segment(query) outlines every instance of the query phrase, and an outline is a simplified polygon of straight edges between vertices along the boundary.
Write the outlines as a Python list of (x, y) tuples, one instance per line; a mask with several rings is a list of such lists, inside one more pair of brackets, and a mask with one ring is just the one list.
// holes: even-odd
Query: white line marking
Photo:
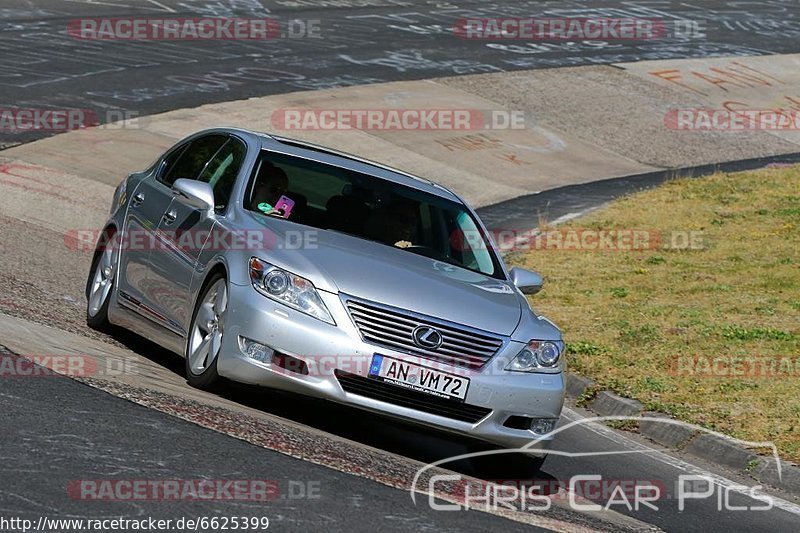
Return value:
[(173, 13), (177, 11), (155, 0), (145, 0), (152, 4), (162, 8), (163, 9), (168, 12)]
[(117, 7), (131, 8), (132, 6), (126, 4), (122, 4), (109, 2), (104, 2), (97, 0), (61, 0), (66, 2), (81, 3), (91, 5), (106, 5), (110, 6)]
[[(130, 8), (135, 7), (128, 4), (109, 2), (98, 0), (61, 0), (66, 2), (81, 3), (91, 5), (104, 5), (116, 7)], [(143, 0), (153, 5), (158, 7), (167, 12), (174, 13), (177, 11), (161, 3), (156, 0)]]
[[(593, 432), (631, 450), (636, 450), (647, 453), (649, 458), (656, 460), (690, 474), (706, 476), (716, 484), (730, 491), (749, 497), (749, 488), (744, 488), (741, 483), (735, 482), (725, 477), (706, 470), (698, 466), (669, 455), (660, 450), (632, 440), (604, 425), (593, 422), (589, 422), (580, 425)], [(755, 490), (754, 494), (764, 495), (772, 500), (775, 507), (796, 515), (800, 515), (800, 506), (770, 494)], [(565, 407), (561, 415), (572, 421), (583, 420), (585, 417), (573, 410)]]

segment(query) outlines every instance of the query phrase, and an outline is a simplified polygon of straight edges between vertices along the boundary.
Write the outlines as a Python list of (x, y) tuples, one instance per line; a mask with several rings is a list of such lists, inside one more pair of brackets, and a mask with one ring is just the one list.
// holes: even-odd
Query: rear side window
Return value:
[[(186, 149), (189, 143), (185, 143), (174, 150), (164, 158), (157, 175), (158, 180), (166, 184), (164, 178), (169, 172)], [(171, 186), (170, 182), (169, 186)]]
[(221, 213), (227, 206), (237, 177), (246, 156), (246, 145), (241, 141), (235, 138), (230, 139), (220, 148), (203, 169), (198, 179), (211, 185), (214, 193), (216, 211)]
[(178, 179), (197, 179), (210, 160), (225, 143), (228, 139), (227, 135), (216, 134), (212, 134), (197, 139), (191, 142), (187, 148), (182, 151), (176, 161), (166, 168), (166, 172), (158, 180), (170, 187)]

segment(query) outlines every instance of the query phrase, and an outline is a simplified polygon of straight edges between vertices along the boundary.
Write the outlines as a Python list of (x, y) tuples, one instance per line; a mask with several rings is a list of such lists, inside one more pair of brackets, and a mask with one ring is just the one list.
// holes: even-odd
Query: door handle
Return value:
[(132, 206), (137, 207), (144, 201), (145, 197), (143, 193), (137, 193), (133, 198), (131, 202)]
[(174, 209), (164, 214), (162, 218), (165, 224), (165, 225), (169, 225), (173, 223), (176, 219), (177, 217), (177, 213)]

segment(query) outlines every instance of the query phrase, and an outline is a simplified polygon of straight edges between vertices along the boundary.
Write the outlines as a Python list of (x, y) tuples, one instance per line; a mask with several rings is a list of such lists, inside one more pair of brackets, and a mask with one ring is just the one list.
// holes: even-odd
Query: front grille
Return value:
[(335, 375), (342, 387), (346, 392), (440, 416), (471, 423), (477, 422), (490, 413), (490, 409), (450, 400), (403, 388), (395, 385), (384, 383), (375, 379), (367, 378), (339, 370), (334, 370)]
[[(432, 318), (401, 310), (359, 300), (347, 299), (346, 303), (348, 310), (364, 341), (381, 346), (431, 359), (437, 359), (458, 366), (466, 366), (470, 368), (479, 368), (492, 358), (503, 345), (503, 339), (488, 333), (463, 326), (451, 324)], [(414, 343), (412, 333), (418, 326), (430, 326), (435, 328), (441, 333), (443, 341), (439, 348), (432, 350), (421, 348)]]

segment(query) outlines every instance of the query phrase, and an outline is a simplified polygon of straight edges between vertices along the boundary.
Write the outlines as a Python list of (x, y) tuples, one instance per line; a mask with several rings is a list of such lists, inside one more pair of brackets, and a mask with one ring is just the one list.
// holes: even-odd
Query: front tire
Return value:
[(108, 317), (108, 309), (112, 294), (116, 267), (115, 249), (113, 245), (115, 232), (103, 232), (96, 250), (92, 263), (86, 289), (87, 302), (86, 321), (88, 326), (96, 330), (107, 332), (111, 327)]
[(217, 369), (217, 362), (221, 350), (224, 331), (224, 322), (228, 301), (228, 291), (226, 277), (221, 273), (216, 273), (205, 284), (196, 303), (186, 345), (185, 362), (187, 381), (191, 386), (202, 389), (212, 389), (219, 385), (220, 379)]

